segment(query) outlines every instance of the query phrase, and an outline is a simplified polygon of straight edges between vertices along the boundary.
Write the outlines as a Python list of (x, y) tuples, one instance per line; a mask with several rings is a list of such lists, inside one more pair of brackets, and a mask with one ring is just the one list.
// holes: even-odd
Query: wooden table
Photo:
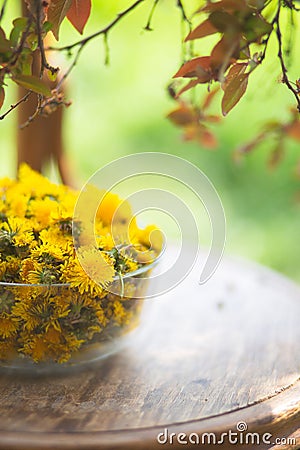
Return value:
[[(0, 449), (43, 449), (146, 449), (166, 447), (157, 442), (157, 436), (167, 428), (169, 433), (177, 433), (170, 448), (183, 448), (176, 440), (180, 432), (195, 440), (195, 436), (189, 433), (214, 433), (218, 440), (222, 432), (237, 432), (237, 423), (247, 424), (247, 431), (240, 431), (238, 435), (254, 432), (272, 434), (272, 444), (276, 437), (287, 437), (293, 433), (297, 443), (273, 448), (300, 448), (299, 430), (300, 426), (300, 288), (287, 279), (263, 267), (237, 259), (225, 257), (216, 273), (207, 284), (199, 286), (197, 266), (181, 285), (160, 298), (148, 301), (143, 324), (131, 337), (122, 351), (83, 371), (55, 377), (38, 377), (34, 379), (0, 373)], [(261, 441), (259, 446), (248, 444), (245, 448), (271, 448)], [(242, 448), (242, 445), (229, 445), (227, 439), (221, 448)], [(210, 435), (211, 445), (201, 446), (206, 449), (218, 448)]]

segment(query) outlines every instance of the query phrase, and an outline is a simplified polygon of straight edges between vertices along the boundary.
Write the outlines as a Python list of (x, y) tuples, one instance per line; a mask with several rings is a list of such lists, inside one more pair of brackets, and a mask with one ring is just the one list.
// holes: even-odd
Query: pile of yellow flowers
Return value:
[[(115, 228), (112, 236), (111, 223), (114, 213), (122, 201), (116, 194), (107, 193), (96, 215), (95, 226), (95, 245), (81, 246), (79, 252), (87, 271), (82, 266), (74, 245), (74, 234), (79, 243), (81, 236), (81, 223), (76, 222), (76, 233), (72, 232), (74, 210), (79, 193), (64, 185), (56, 185), (26, 165), (21, 165), (17, 181), (6, 178), (0, 181), (0, 360), (7, 361), (15, 358), (28, 359), (36, 362), (45, 361), (65, 362), (76, 352), (92, 343), (108, 341), (136, 325), (141, 303), (133, 299), (141, 288), (140, 283), (122, 281), (122, 294), (111, 294), (109, 287), (119, 278), (143, 266), (143, 252), (149, 252), (147, 261), (154, 260), (161, 248), (161, 239), (157, 239), (156, 245), (150, 244), (150, 233), (156, 228), (152, 225), (141, 230), (131, 218), (130, 208), (127, 203), (119, 234)], [(104, 264), (99, 266), (99, 256)], [(129, 233), (124, 233), (124, 224)]]

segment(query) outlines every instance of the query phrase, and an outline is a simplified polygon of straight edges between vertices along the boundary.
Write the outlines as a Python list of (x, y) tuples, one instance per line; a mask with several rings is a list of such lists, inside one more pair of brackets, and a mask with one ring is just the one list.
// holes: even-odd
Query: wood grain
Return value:
[(217, 272), (207, 284), (200, 286), (198, 282), (198, 265), (184, 282), (168, 293), (154, 300), (147, 300), (142, 326), (126, 341), (126, 346), (119, 353), (83, 370), (56, 376), (32, 377), (4, 372), (0, 374), (0, 449), (62, 449), (145, 448), (161, 447), (156, 441), (156, 435), (167, 427), (170, 432), (203, 433), (212, 430), (218, 434), (229, 429), (235, 430), (238, 421), (246, 421), (249, 430), (267, 431), (278, 436), (286, 436), (299, 428), (300, 420), (300, 326), (300, 288), (283, 277), (254, 264), (226, 257)]

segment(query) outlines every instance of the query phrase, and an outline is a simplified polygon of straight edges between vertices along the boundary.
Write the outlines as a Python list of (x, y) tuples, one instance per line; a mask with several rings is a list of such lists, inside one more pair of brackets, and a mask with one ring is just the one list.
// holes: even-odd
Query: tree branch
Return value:
[(151, 25), (152, 19), (158, 3), (159, 3), (159, 0), (154, 0), (154, 2), (151, 9), (148, 19), (147, 23), (144, 29), (148, 31), (152, 31)]
[(2, 20), (5, 12), (6, 6), (8, 0), (4, 0), (1, 8), (0, 15), (0, 24)]
[(51, 71), (52, 75), (58, 72), (60, 68), (55, 68), (50, 65), (49, 64), (46, 58), (42, 33), (41, 24), (41, 2), (39, 1), (37, 2), (36, 11), (37, 32), (38, 42), (38, 46), (40, 51), (41, 61), (40, 78), (42, 78), (44, 70), (45, 69)]
[(81, 40), (69, 45), (62, 47), (48, 47), (47, 50), (58, 51), (66, 51), (70, 52), (73, 48), (79, 47), (79, 48), (73, 61), (68, 69), (62, 77), (57, 85), (57, 89), (59, 89), (76, 65), (83, 49), (87, 44), (91, 40), (103, 34), (105, 43), (106, 53), (106, 58), (105, 60), (108, 64), (108, 58), (107, 47), (108, 49), (107, 40), (107, 36), (109, 32), (122, 18), (128, 14), (137, 7), (137, 6), (142, 3), (146, 0), (138, 0), (122, 12), (120, 12), (114, 20), (102, 29), (92, 34)]
[(294, 88), (287, 75), (288, 71), (287, 67), (286, 67), (283, 55), (282, 35), (281, 32), (280, 23), (281, 1), (279, 0), (278, 3), (278, 7), (274, 22), (276, 25), (276, 32), (278, 44), (278, 57), (280, 61), (282, 72), (282, 81), (288, 88), (293, 94), (295, 96), (297, 103), (297, 108), (300, 113), (300, 103), (299, 90)]
[(0, 120), (3, 120), (10, 112), (16, 108), (22, 103), (27, 101), (29, 97), (32, 93), (32, 91), (30, 91), (16, 103), (10, 106), (10, 108), (4, 114), (0, 116)]
[(190, 28), (191, 26), (191, 22), (187, 16), (186, 11), (185, 13), (185, 9), (183, 5), (182, 0), (177, 0), (177, 5), (178, 7), (181, 11), (182, 19), (189, 24)]
[(133, 10), (140, 4), (146, 1), (144, 0), (138, 0), (130, 6), (125, 10), (117, 15), (117, 16), (112, 22), (102, 29), (90, 35), (85, 38), (74, 43), (66, 46), (60, 47), (48, 47), (47, 50), (58, 51), (70, 51), (74, 48), (80, 46), (78, 47), (82, 47), (84, 46), (91, 40), (101, 35), (107, 35), (110, 30), (125, 16)]

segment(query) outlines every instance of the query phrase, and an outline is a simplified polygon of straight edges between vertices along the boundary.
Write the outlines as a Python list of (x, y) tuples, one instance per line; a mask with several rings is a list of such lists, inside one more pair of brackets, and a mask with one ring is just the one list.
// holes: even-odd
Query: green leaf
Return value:
[(231, 109), (237, 104), (246, 91), (248, 83), (249, 74), (242, 73), (236, 77), (231, 80), (225, 88), (224, 95), (222, 99), (222, 113), (225, 117)]
[(20, 73), (23, 75), (31, 75), (32, 73), (32, 69), (33, 55), (32, 51), (28, 48), (24, 48), (19, 58), (18, 71)]
[(254, 41), (254, 42), (259, 39), (266, 34), (268, 34), (272, 31), (273, 27), (273, 25), (269, 23), (261, 16), (256, 15), (247, 19), (246, 24), (246, 26), (245, 35), (248, 41)]
[(49, 21), (45, 21), (43, 24), (42, 29), (43, 32), (48, 33), (50, 30), (51, 32), (52, 26), (52, 25)]
[(52, 30), (53, 34), (58, 41), (59, 38), (59, 32), (60, 26), (62, 22), (66, 16), (69, 10), (72, 5), (72, 0), (52, 0), (49, 6), (48, 11), (48, 20), (52, 25)]
[(210, 14), (209, 19), (210, 23), (220, 32), (225, 33), (235, 34), (239, 33), (241, 28), (239, 23), (236, 17), (235, 16), (224, 11), (215, 11)]
[(20, 74), (22, 75), (16, 75), (13, 77), (13, 81), (14, 81), (19, 85), (25, 88), (26, 89), (31, 90), (39, 94), (41, 94), (47, 97), (51, 97), (51, 91), (50, 89), (42, 80), (35, 76), (31, 75), (26, 75)]
[(1, 85), (0, 90), (0, 110), (4, 102), (5, 96), (5, 92), (3, 87)]
[(55, 82), (57, 78), (58, 72), (52, 72), (51, 70), (47, 70), (47, 75), (49, 80), (53, 82)]
[(14, 25), (10, 34), (10, 38), (11, 44), (14, 48), (16, 46), (18, 42), (21, 35), (26, 28), (28, 23), (28, 19), (24, 17), (20, 17), (13, 20), (13, 25)]
[(38, 36), (34, 33), (30, 33), (27, 38), (26, 41), (30, 48), (32, 52), (36, 50), (38, 46)]

